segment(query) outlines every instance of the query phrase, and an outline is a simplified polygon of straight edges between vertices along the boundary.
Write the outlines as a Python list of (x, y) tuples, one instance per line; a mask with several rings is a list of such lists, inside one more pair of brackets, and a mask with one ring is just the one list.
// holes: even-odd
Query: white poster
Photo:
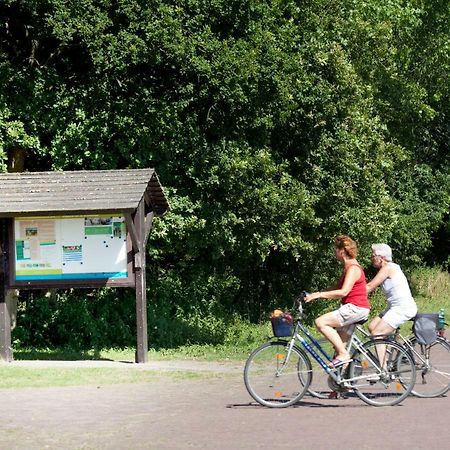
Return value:
[(123, 217), (99, 216), (80, 217), (20, 218), (14, 220), (16, 277), (16, 281), (45, 280), (94, 279), (127, 278), (127, 264), (126, 225)]

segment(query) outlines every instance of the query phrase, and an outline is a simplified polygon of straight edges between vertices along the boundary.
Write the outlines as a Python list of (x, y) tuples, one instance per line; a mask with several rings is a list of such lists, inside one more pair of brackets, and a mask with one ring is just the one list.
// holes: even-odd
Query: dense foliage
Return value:
[[(369, 245), (375, 241), (388, 241), (394, 249), (396, 259), (409, 268), (426, 260), (448, 266), (450, 184), (449, 117), (450, 56), (449, 1), (393, 0), (387, 1), (263, 0), (4, 0), (0, 5), (0, 163), (5, 171), (11, 154), (19, 148), (26, 152), (25, 170), (62, 170), (155, 167), (171, 204), (171, 213), (156, 222), (149, 244), (149, 317), (153, 342), (182, 343), (189, 339), (207, 341), (216, 338), (225, 318), (235, 313), (255, 321), (276, 305), (289, 304), (293, 293), (329, 283), (339, 270), (332, 253), (332, 236), (343, 231), (353, 236), (361, 246), (361, 260), (368, 265)], [(113, 317), (118, 307), (112, 299), (108, 303), (114, 311), (100, 311), (83, 300), (83, 293), (59, 297), (60, 306), (67, 301), (86, 303), (92, 317), (101, 317), (125, 336), (133, 318), (122, 324)], [(132, 317), (132, 296), (101, 294), (96, 298), (122, 298)], [(104, 332), (104, 341), (123, 344)], [(26, 314), (31, 314), (30, 298)]]

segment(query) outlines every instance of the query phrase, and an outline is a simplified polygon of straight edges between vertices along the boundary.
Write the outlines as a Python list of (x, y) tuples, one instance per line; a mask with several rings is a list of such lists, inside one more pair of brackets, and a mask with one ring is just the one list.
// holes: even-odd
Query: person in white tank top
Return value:
[(393, 333), (400, 325), (414, 317), (417, 313), (417, 307), (413, 297), (407, 280), (399, 265), (392, 262), (392, 249), (386, 244), (373, 244), (371, 257), (373, 266), (379, 269), (377, 274), (367, 285), (367, 294), (373, 292), (377, 287), (381, 285), (387, 300), (387, 308), (377, 317), (372, 320), (368, 327), (372, 335), (383, 335)]

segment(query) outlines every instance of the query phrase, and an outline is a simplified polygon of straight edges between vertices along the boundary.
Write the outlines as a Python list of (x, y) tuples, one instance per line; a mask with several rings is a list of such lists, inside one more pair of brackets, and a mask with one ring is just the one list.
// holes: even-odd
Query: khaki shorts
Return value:
[(341, 327), (346, 329), (354, 328), (347, 326), (354, 324), (359, 321), (367, 319), (370, 311), (368, 308), (359, 307), (350, 303), (346, 303), (348, 304), (343, 305), (338, 309), (334, 311), (335, 314), (339, 322)]

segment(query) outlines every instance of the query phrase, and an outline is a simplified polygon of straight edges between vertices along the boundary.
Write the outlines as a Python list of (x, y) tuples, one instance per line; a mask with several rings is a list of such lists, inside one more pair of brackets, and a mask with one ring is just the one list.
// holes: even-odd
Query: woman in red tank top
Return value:
[(370, 306), (367, 295), (366, 280), (364, 272), (356, 259), (357, 253), (357, 245), (349, 236), (343, 235), (335, 237), (335, 250), (336, 258), (343, 263), (343, 273), (336, 286), (322, 291), (312, 293), (307, 296), (305, 300), (307, 302), (320, 298), (331, 299), (341, 298), (341, 307), (335, 310), (316, 318), (315, 322), (318, 329), (333, 345), (335, 349), (336, 355), (331, 364), (335, 367), (350, 362), (350, 356), (346, 349), (345, 343), (348, 339), (352, 331), (351, 325), (359, 321), (367, 318), (370, 310)]

